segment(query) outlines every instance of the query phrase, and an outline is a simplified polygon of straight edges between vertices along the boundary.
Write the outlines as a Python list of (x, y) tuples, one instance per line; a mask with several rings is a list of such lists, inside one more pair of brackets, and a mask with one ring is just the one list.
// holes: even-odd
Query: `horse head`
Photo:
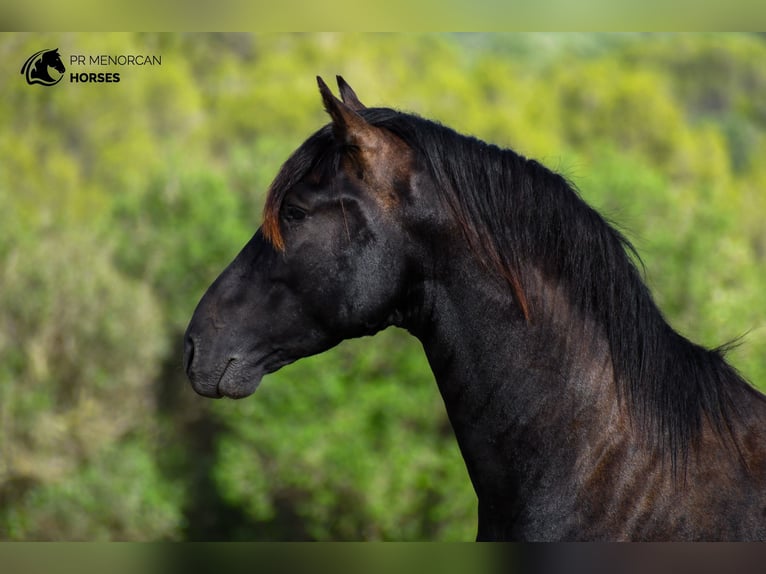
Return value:
[(321, 98), (332, 121), (309, 138), (283, 165), (268, 192), (263, 225), (204, 295), (193, 316), (185, 336), (185, 367), (194, 389), (204, 396), (242, 398), (255, 390), (264, 375), (298, 359), (324, 351), (345, 339), (372, 334), (390, 325), (400, 323), (407, 311), (407, 289), (413, 286), (411, 267), (417, 243), (404, 221), (411, 218), (417, 192), (417, 175), (411, 150), (397, 136), (365, 119), (371, 114), (344, 80), (337, 78), (342, 100), (335, 97), (325, 83), (318, 77)]
[(49, 50), (43, 53), (41, 60), (44, 65), (54, 68), (56, 71), (63, 74), (65, 71), (65, 67), (61, 59), (57, 48), (53, 50)]

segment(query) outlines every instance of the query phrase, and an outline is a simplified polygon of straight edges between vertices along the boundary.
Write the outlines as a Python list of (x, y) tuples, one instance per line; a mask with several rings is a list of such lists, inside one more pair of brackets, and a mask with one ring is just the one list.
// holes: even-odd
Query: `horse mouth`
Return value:
[(224, 398), (241, 399), (253, 394), (257, 389), (265, 375), (276, 371), (288, 364), (294, 362), (295, 358), (285, 358), (285, 354), (280, 351), (271, 352), (254, 360), (246, 356), (235, 356), (229, 357), (226, 363), (214, 370), (199, 369), (199, 361), (192, 339), (188, 338), (185, 346), (184, 359), (184, 368), (195, 392), (203, 397), (217, 399)]
[(235, 358), (230, 358), (222, 372), (216, 386), (215, 390), (218, 398), (225, 397), (233, 399), (241, 399), (253, 394), (258, 387), (265, 373), (262, 369), (246, 369), (241, 361)]
[(236, 358), (230, 358), (224, 368), (216, 385), (214, 398), (220, 398), (225, 397), (233, 399), (239, 399), (247, 397), (256, 391), (265, 375), (272, 373), (295, 361), (295, 358), (285, 358), (277, 351), (268, 355), (254, 363)]

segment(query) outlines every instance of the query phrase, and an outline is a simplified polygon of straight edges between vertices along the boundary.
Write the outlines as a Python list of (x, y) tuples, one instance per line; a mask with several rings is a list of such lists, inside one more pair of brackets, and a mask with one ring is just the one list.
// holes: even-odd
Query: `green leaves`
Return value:
[(766, 163), (766, 42), (752, 35), (390, 35), (6, 34), (0, 41), (6, 60), (21, 62), (42, 45), (59, 46), (62, 53), (162, 53), (162, 67), (132, 70), (116, 85), (32, 87), (1, 78), (0, 195), (0, 539), (473, 539), (476, 501), (421, 347), (400, 330), (348, 343), (269, 375), (254, 396), (243, 401), (209, 401), (193, 395), (181, 367), (182, 333), (200, 296), (256, 230), (267, 186), (288, 154), (327, 120), (315, 89), (314, 76), (344, 75), (369, 107), (381, 105), (412, 111), (537, 159), (574, 180), (584, 197), (622, 227), (644, 258), (649, 283), (671, 323), (692, 339), (713, 347), (745, 333), (731, 360), (756, 384), (766, 385), (766, 226)]

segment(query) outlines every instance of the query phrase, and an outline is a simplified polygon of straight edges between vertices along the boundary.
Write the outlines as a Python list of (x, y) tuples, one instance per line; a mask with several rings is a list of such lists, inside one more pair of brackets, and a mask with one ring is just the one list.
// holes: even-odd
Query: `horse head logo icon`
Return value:
[[(54, 85), (61, 81), (65, 71), (65, 67), (56, 48), (51, 50), (42, 50), (37, 52), (27, 59), (21, 69), (21, 74), (24, 75), (28, 84), (39, 84), (47, 86)], [(50, 67), (60, 74), (56, 79), (51, 74)]]

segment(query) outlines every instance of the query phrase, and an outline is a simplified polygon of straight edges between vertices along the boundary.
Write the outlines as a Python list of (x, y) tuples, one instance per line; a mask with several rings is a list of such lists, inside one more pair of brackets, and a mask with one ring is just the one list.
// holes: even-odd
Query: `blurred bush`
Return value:
[[(43, 236), (24, 238), (6, 253), (0, 271), (3, 288), (0, 294), (0, 402), (2, 410), (2, 458), (0, 462), (0, 513), (9, 537), (38, 539), (149, 538), (166, 535), (179, 519), (172, 505), (172, 487), (151, 479), (157, 472), (152, 438), (156, 426), (152, 385), (158, 374), (158, 362), (167, 343), (160, 310), (149, 287), (122, 276), (114, 267), (110, 252), (97, 239), (79, 231), (49, 231)], [(162, 505), (152, 504), (152, 499), (165, 499)]]
[(394, 329), (367, 340), (351, 341), (271, 375), (253, 398), (238, 402), (205, 400), (193, 394), (181, 369), (181, 335), (201, 294), (258, 227), (264, 194), (281, 161), (325, 120), (313, 77), (343, 74), (367, 105), (387, 105), (417, 113), (536, 158), (567, 176), (587, 199), (625, 230), (645, 259), (648, 281), (671, 323), (690, 338), (712, 346), (746, 333), (731, 359), (755, 384), (766, 385), (766, 226), (766, 167), (761, 160), (766, 148), (766, 42), (757, 35), (473, 34), (430, 35), (316, 34), (6, 34), (0, 37), (0, 55), (19, 64), (42, 47), (57, 46), (62, 53), (161, 53), (162, 67), (125, 69), (119, 85), (28, 86), (15, 74), (1, 78), (0, 218), (0, 539), (264, 539), (473, 539), (476, 502), (435, 385), (417, 341)]

